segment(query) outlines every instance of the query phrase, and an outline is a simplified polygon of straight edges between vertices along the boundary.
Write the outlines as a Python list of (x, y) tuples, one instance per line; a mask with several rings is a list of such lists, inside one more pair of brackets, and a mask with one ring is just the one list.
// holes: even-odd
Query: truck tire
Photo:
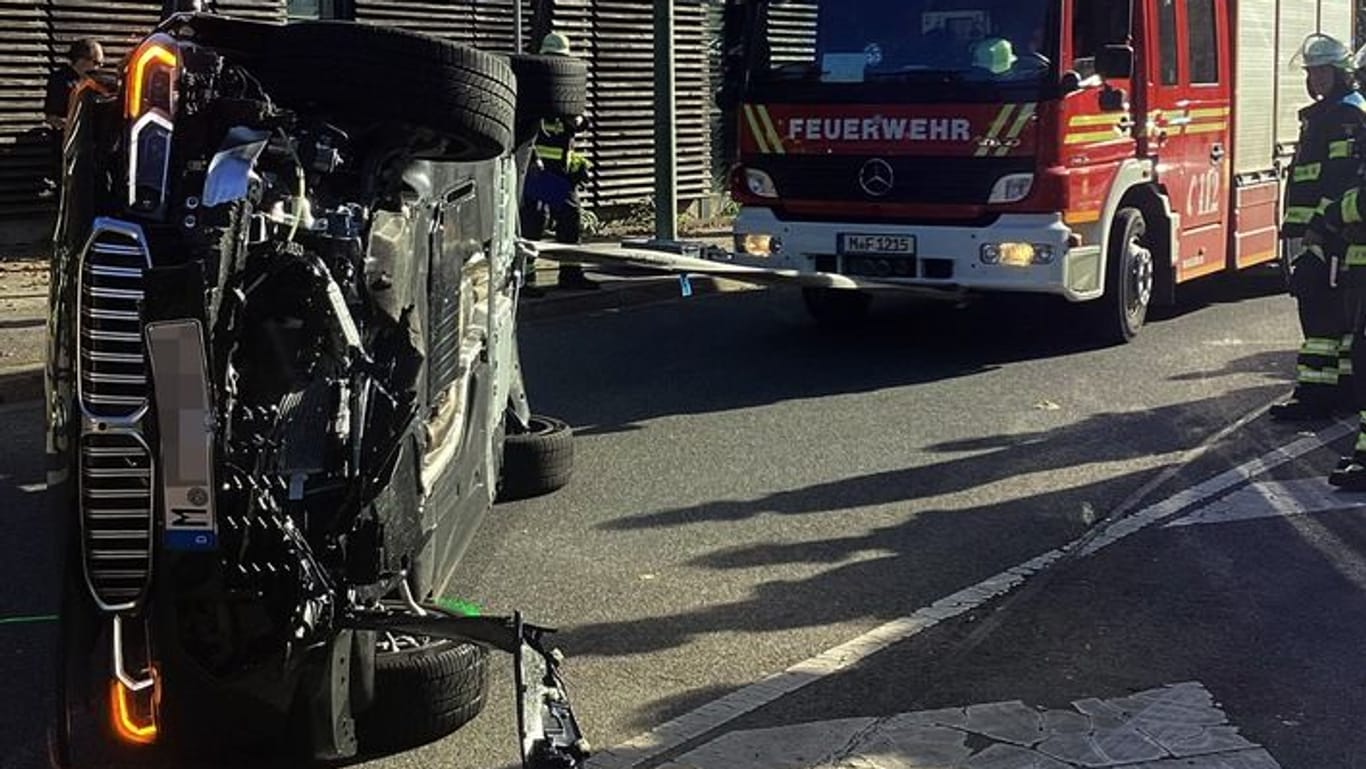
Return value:
[(1091, 327), (1099, 341), (1111, 344), (1124, 344), (1136, 336), (1145, 322), (1153, 294), (1155, 267), (1151, 250), (1147, 244), (1147, 224), (1141, 210), (1126, 206), (1116, 213), (1110, 233), (1107, 257), (1104, 295), (1095, 305), (1095, 314)]
[(532, 415), (529, 430), (525, 432), (509, 432), (504, 439), (501, 481), (498, 497), (499, 501), (510, 501), (540, 496), (554, 492), (567, 485), (572, 476), (574, 460), (574, 445), (572, 429), (562, 421), (548, 417)]
[(430, 129), (446, 138), (446, 147), (432, 155), (447, 160), (473, 162), (494, 158), (507, 152), (512, 144), (516, 104), (516, 82), (509, 64), (497, 56), (418, 33), (351, 22), (315, 21), (290, 24), (278, 30), (274, 50), (262, 60), (259, 73), (269, 95), (287, 106), (308, 108), (363, 122), (375, 122), (376, 117)]
[(488, 683), (486, 651), (477, 645), (442, 639), (408, 639), (409, 645), (379, 650), (375, 656), (373, 700), (366, 710), (356, 715), (357, 738), (364, 753), (388, 753), (410, 749), (447, 736), (475, 718), (485, 706)]
[(803, 287), (802, 298), (808, 313), (819, 325), (836, 328), (843, 328), (855, 325), (864, 320), (870, 311), (872, 300), (871, 294), (863, 291), (817, 287)]

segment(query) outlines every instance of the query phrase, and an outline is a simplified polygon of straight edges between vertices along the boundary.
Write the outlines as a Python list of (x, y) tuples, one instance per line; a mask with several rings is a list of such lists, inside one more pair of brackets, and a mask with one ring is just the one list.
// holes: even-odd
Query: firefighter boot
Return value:
[(1366, 455), (1358, 453), (1350, 458), (1343, 458), (1348, 460), (1343, 467), (1342, 463), (1331, 473), (1328, 480), (1330, 484), (1344, 491), (1359, 492), (1366, 491)]
[(1326, 420), (1332, 417), (1333, 410), (1331, 405), (1324, 402), (1320, 399), (1296, 393), (1289, 400), (1275, 404), (1270, 408), (1269, 412), (1272, 419), (1281, 422), (1301, 422)]

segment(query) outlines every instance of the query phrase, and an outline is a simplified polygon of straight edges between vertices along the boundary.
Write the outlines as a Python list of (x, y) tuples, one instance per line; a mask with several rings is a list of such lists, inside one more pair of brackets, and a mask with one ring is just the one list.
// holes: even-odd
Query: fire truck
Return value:
[[(1181, 283), (1277, 260), (1283, 180), (1299, 134), (1298, 110), (1309, 103), (1303, 71), (1291, 61), (1305, 37), (1319, 31), (1351, 41), (1352, 0), (728, 0), (725, 10), (723, 105), (733, 139), (736, 257), (740, 264), (801, 273), (824, 273), (954, 293), (1030, 292), (1055, 295), (1077, 304), (1089, 329), (1109, 340), (1124, 343), (1140, 331), (1151, 305), (1170, 302)], [(871, 298), (867, 291), (804, 287), (806, 306), (818, 320), (846, 321), (866, 314)]]

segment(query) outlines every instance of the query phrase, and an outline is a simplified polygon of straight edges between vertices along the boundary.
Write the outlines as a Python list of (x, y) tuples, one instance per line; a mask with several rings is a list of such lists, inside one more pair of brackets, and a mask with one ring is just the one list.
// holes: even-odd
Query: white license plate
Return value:
[(855, 234), (842, 234), (839, 239), (840, 255), (915, 255), (915, 236), (899, 235)]

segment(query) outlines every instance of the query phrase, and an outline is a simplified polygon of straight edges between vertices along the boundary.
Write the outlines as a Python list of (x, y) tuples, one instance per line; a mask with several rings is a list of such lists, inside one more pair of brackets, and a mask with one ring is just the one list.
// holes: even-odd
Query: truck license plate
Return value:
[(842, 234), (839, 239), (839, 250), (841, 255), (915, 255), (915, 236), (899, 235), (857, 234)]

